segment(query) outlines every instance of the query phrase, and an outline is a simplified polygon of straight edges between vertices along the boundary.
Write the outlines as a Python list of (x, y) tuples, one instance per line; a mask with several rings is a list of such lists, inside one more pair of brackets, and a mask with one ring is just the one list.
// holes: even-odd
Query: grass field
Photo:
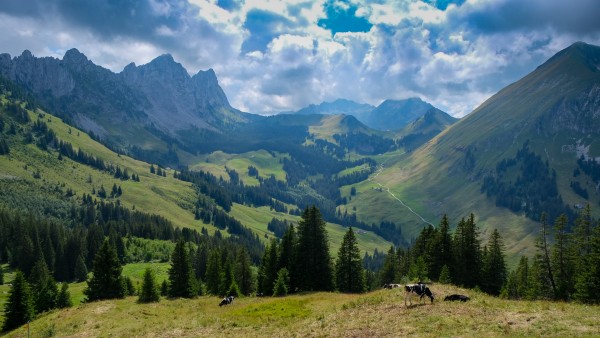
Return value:
[[(459, 289), (450, 285), (430, 285), (437, 299), (434, 303), (420, 304), (413, 298), (413, 306), (404, 306), (404, 295), (400, 289), (375, 291), (367, 294), (355, 295), (332, 293), (314, 293), (277, 298), (266, 297), (262, 298), (248, 297), (236, 299), (232, 305), (219, 307), (219, 298), (205, 296), (194, 299), (163, 299), (158, 303), (143, 305), (136, 302), (136, 297), (77, 305), (69, 309), (44, 314), (30, 324), (30, 331), (33, 337), (67, 336), (72, 337), (223, 337), (396, 337), (400, 336), (443, 337), (453, 336), (508, 337), (597, 337), (600, 331), (600, 307), (542, 301), (510, 301), (491, 297), (475, 291)], [(442, 302), (443, 296), (453, 293), (467, 294), (472, 299), (466, 303)], [(7, 337), (21, 337), (27, 334), (26, 327), (7, 333)]]

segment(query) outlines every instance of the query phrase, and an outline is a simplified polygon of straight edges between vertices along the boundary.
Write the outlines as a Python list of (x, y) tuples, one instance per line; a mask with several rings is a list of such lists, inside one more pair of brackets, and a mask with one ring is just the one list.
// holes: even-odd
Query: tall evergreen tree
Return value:
[(366, 288), (361, 256), (356, 237), (351, 226), (344, 236), (342, 243), (339, 249), (335, 268), (336, 286), (339, 291), (347, 293), (360, 293), (365, 292)]
[(283, 268), (278, 271), (277, 278), (274, 284), (272, 292), (273, 296), (286, 296), (288, 292), (289, 286), (289, 279), (290, 281), (288, 269), (284, 268)]
[(88, 271), (84, 260), (82, 255), (79, 255), (75, 263), (74, 273), (74, 277), (77, 282), (82, 282), (86, 280), (87, 280)]
[(121, 274), (122, 272), (122, 267), (118, 258), (115, 248), (111, 246), (108, 240), (105, 240), (96, 255), (94, 262), (94, 266), (91, 279), (87, 281), (88, 287), (83, 291), (86, 296), (86, 301), (93, 301), (106, 299), (123, 298), (126, 292), (123, 286)]
[(596, 225), (591, 231), (590, 242), (590, 252), (585, 256), (583, 261), (586, 268), (578, 273), (575, 283), (575, 292), (573, 296), (574, 299), (580, 302), (585, 303), (600, 304), (600, 295), (598, 291), (600, 288), (600, 225)]
[(453, 247), (454, 269), (451, 269), (452, 275), (452, 280), (458, 285), (470, 288), (474, 287), (480, 283), (481, 263), (481, 249), (478, 230), (474, 220), (474, 214), (471, 214), (467, 220), (463, 219), (459, 222), (455, 231), (453, 241)]
[(251, 264), (251, 259), (246, 248), (242, 247), (238, 252), (236, 256), (234, 271), (235, 279), (236, 283), (239, 287), (241, 293), (247, 296), (252, 293), (254, 284), (252, 271)]
[(278, 267), (278, 248), (276, 239), (272, 239), (267, 247), (263, 256), (259, 270), (259, 274), (260, 290), (264, 295), (272, 295), (273, 290), (273, 286), (275, 282), (277, 277)]
[(56, 304), (57, 308), (65, 308), (70, 307), (72, 306), (72, 302), (70, 293), (68, 290), (68, 283), (64, 282), (62, 284), (61, 282), (61, 287), (59, 292), (57, 296)]
[(193, 266), (195, 274), (197, 280), (205, 281), (206, 277), (207, 264), (208, 260), (208, 249), (206, 245), (201, 244), (198, 247), (194, 256), (193, 262)]
[(450, 279), (449, 268), (453, 265), (452, 248), (452, 237), (450, 233), (450, 225), (446, 214), (444, 214), (441, 220), (433, 242), (431, 255), (432, 263), (430, 267), (430, 277), (440, 280), (441, 273), (444, 266), (448, 269), (448, 279)]
[(507, 278), (507, 274), (503, 251), (504, 251), (504, 245), (501, 236), (495, 228), (489, 240), (487, 253), (484, 258), (482, 272), (482, 289), (483, 291), (493, 295), (499, 295), (502, 288)]
[(41, 313), (55, 308), (58, 291), (58, 287), (53, 277), (51, 276), (44, 259), (40, 257), (32, 270), (29, 279), (30, 284), (32, 288), (32, 291), (34, 306), (36, 313)]
[(194, 276), (185, 242), (181, 239), (177, 243), (171, 256), (171, 266), (169, 270), (169, 289), (168, 293), (169, 297), (177, 297), (190, 298), (194, 297), (197, 293), (195, 289), (196, 282), (195, 284)]
[(554, 242), (551, 259), (554, 273), (555, 271), (556, 295), (556, 299), (565, 301), (569, 299), (574, 287), (574, 266), (573, 257), (569, 254), (571, 243), (571, 236), (566, 232), (568, 221), (567, 216), (563, 214), (555, 220), (554, 227)]
[(381, 283), (386, 284), (395, 283), (397, 277), (398, 267), (398, 261), (395, 250), (393, 246), (391, 246), (386, 255), (383, 267), (380, 272), (380, 277)]
[(547, 217), (546, 213), (542, 213), (540, 223), (540, 235), (536, 243), (536, 245), (540, 253), (537, 257), (540, 262), (540, 265), (543, 271), (543, 279), (547, 281), (551, 288), (551, 298), (555, 298), (557, 293), (553, 270), (553, 265), (550, 259), (550, 245), (548, 244), (549, 228), (547, 221)]
[(147, 268), (144, 273), (143, 280), (139, 296), (138, 302), (143, 303), (157, 302), (160, 300), (160, 296), (158, 288), (156, 282), (153, 270), (151, 268)]
[(221, 255), (218, 249), (214, 249), (210, 252), (207, 264), (206, 279), (206, 284), (207, 290), (210, 294), (215, 295), (220, 295), (220, 289), (222, 282), (224, 278), (221, 267)]
[(289, 226), (285, 232), (283, 236), (279, 245), (278, 262), (278, 269), (286, 268), (288, 271), (290, 279), (288, 291), (290, 293), (294, 291), (296, 287), (296, 282), (298, 279), (301, 272), (298, 271), (295, 266), (296, 258), (295, 256), (297, 248), (297, 239), (296, 232), (294, 226)]
[(21, 271), (17, 271), (10, 290), (9, 293), (8, 299), (5, 305), (4, 316), (4, 321), (2, 331), (9, 331), (21, 326), (34, 318), (35, 312), (33, 302), (33, 298), (31, 294), (30, 288), (26, 280), (24, 275)]
[(3, 268), (0, 264), (0, 285), (4, 285), (4, 273)]
[(311, 208), (306, 208), (298, 225), (298, 246), (296, 258), (298, 270), (303, 272), (298, 282), (299, 289), (307, 291), (333, 291), (333, 274), (327, 233), (325, 228), (326, 224), (320, 212), (314, 204)]

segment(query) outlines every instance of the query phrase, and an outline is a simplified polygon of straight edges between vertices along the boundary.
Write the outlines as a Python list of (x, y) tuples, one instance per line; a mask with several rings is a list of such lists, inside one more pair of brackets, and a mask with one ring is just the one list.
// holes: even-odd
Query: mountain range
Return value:
[[(15, 59), (6, 54), (0, 55), (0, 75), (20, 88), (48, 111), (97, 136), (105, 143), (147, 162), (206, 170), (227, 181), (240, 179), (244, 184), (260, 186), (271, 194), (272, 200), (298, 208), (314, 203), (322, 207), (325, 216), (345, 224), (359, 222), (399, 245), (407, 244), (428, 224), (435, 224), (446, 213), (454, 224), (473, 211), (485, 237), (495, 228), (501, 230), (511, 255), (533, 252), (538, 223), (543, 212), (552, 220), (564, 212), (573, 223), (579, 209), (586, 204), (599, 205), (600, 159), (600, 47), (576, 43), (557, 54), (523, 78), (501, 90), (464, 118), (457, 120), (418, 98), (385, 101), (377, 107), (342, 99), (307, 107), (295, 112), (266, 117), (248, 114), (231, 107), (212, 70), (202, 71), (192, 76), (169, 55), (163, 55), (142, 67), (131, 64), (117, 74), (94, 64), (75, 49), (68, 51), (62, 60), (51, 58), (36, 58), (26, 51)], [(243, 220), (250, 209), (232, 208), (233, 215)], [(250, 176), (248, 167), (254, 167), (260, 174)]]

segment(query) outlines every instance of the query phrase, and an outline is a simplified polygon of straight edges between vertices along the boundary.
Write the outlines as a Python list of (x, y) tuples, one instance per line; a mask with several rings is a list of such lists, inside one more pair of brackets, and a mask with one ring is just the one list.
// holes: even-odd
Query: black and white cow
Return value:
[(407, 306), (407, 299), (412, 306), (412, 300), (411, 298), (412, 294), (419, 296), (419, 301), (422, 303), (424, 296), (428, 296), (433, 304), (434, 298), (432, 291), (423, 283), (419, 282), (420, 283), (414, 284), (405, 285), (405, 306)]
[(458, 294), (451, 294), (453, 295), (449, 295), (444, 298), (444, 301), (460, 301), (465, 302), (470, 300), (471, 299), (467, 296)]
[(227, 296), (229, 297), (224, 297), (222, 301), (220, 302), (219, 306), (228, 305), (232, 304), (234, 299), (234, 296)]

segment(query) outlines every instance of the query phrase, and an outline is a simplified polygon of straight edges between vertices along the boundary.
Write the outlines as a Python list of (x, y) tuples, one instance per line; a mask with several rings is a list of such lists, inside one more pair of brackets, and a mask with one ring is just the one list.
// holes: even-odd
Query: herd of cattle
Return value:
[[(412, 305), (412, 301), (411, 296), (415, 295), (419, 297), (419, 301), (422, 302), (425, 296), (429, 297), (432, 304), (434, 300), (434, 296), (433, 294), (427, 285), (421, 282), (414, 284), (404, 285), (405, 295), (405, 306), (408, 306), (407, 301)], [(458, 294), (453, 294), (445, 297), (443, 301), (460, 301), (465, 302), (471, 299), (467, 296)], [(218, 306), (228, 305), (232, 304), (235, 296), (225, 296)], [(385, 289), (391, 289), (400, 288), (403, 286), (401, 284), (384, 284), (383, 287)]]

